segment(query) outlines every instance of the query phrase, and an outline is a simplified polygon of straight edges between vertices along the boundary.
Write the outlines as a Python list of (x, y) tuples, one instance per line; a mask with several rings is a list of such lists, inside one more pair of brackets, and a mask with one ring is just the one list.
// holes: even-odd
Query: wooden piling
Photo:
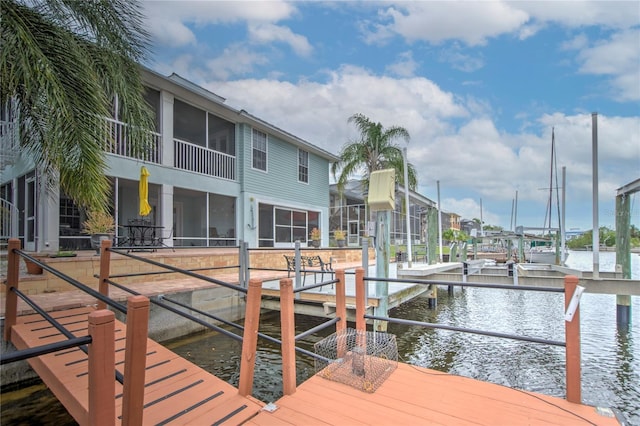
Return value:
[(254, 370), (260, 317), (261, 294), (262, 288), (262, 281), (258, 279), (250, 279), (248, 287), (245, 316), (240, 373), (238, 391), (241, 396), (249, 396), (252, 394)]
[(146, 296), (129, 296), (127, 304), (127, 323), (123, 391), (122, 425), (143, 425), (143, 411), (147, 345), (149, 310), (150, 302)]
[[(580, 310), (578, 305), (571, 321), (565, 321), (566, 359), (566, 398), (569, 402), (581, 404), (581, 370), (580, 339)], [(569, 275), (564, 278), (565, 292), (565, 310), (567, 309), (575, 291), (579, 281), (577, 277)]]
[(282, 350), (283, 391), (284, 395), (292, 395), (296, 390), (296, 369), (295, 348), (294, 297), (292, 285), (292, 280), (289, 278), (280, 279), (281, 328)]
[(88, 424), (98, 426), (114, 425), (116, 417), (115, 412), (115, 383), (114, 379), (115, 365), (115, 316), (113, 312), (106, 310), (99, 310), (88, 314), (88, 331), (93, 340), (88, 349), (88, 367), (89, 371), (88, 378), (89, 385), (88, 400)]
[(19, 262), (20, 256), (13, 251), (21, 248), (20, 239), (9, 239), (8, 246), (7, 280), (5, 286), (5, 309), (4, 332), (4, 341), (10, 341), (11, 337), (11, 327), (16, 324), (17, 310), (17, 294), (9, 289), (13, 287), (18, 288), (19, 284)]
[[(623, 191), (618, 191), (616, 198), (616, 264), (621, 266), (622, 278), (627, 279), (631, 279), (630, 231), (630, 194)], [(631, 323), (631, 310), (632, 304), (630, 295), (616, 295), (616, 320), (618, 329), (626, 329)]]

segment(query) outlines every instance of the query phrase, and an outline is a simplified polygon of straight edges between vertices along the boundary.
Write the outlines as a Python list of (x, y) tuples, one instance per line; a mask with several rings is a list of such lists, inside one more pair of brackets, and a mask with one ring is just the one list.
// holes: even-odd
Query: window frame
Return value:
[[(252, 151), (251, 160), (252, 158), (252, 169), (264, 172), (268, 172), (268, 134), (257, 129), (253, 128), (252, 131), (252, 135), (251, 139), (252, 143), (251, 145)], [(264, 169), (256, 166), (256, 161), (261, 161), (256, 156), (257, 153), (262, 153), (264, 156)], [(264, 149), (256, 146), (257, 141), (256, 134), (264, 135)]]
[[(298, 147), (298, 182), (309, 184), (309, 152)], [(301, 161), (304, 159), (306, 161)]]

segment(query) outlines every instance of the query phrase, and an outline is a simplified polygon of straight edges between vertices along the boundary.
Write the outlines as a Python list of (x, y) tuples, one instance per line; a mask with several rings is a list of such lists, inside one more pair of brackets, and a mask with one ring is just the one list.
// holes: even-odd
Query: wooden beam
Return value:
[(295, 343), (294, 303), (294, 297), (291, 278), (280, 279), (281, 317), (281, 332), (282, 346), (281, 344), (282, 356), (283, 390), (284, 395), (292, 395), (296, 390), (296, 366)]
[(262, 285), (262, 281), (254, 278), (249, 281), (246, 305), (242, 351), (238, 391), (241, 396), (249, 396), (252, 394), (254, 370), (260, 317), (260, 308)]
[[(580, 309), (578, 305), (571, 321), (565, 321), (566, 361), (566, 397), (569, 402), (581, 404), (581, 366), (580, 343)], [(568, 306), (578, 285), (578, 278), (574, 276), (567, 276), (564, 281), (565, 283), (565, 310)]]
[(115, 316), (112, 311), (104, 310), (90, 312), (88, 319), (88, 330), (93, 340), (88, 349), (88, 367), (89, 371), (88, 378), (89, 387), (88, 398), (88, 424), (98, 426), (115, 425), (115, 383), (114, 379), (115, 365)]

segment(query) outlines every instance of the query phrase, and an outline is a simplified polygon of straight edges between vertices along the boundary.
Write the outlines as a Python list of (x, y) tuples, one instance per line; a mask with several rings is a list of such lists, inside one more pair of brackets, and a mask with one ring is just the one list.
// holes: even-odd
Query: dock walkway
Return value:
[[(257, 413), (264, 404), (253, 398), (240, 396), (236, 388), (186, 360), (151, 339), (147, 339), (143, 418), (144, 424), (164, 425), (227, 424), (240, 424)], [(78, 423), (88, 424), (87, 416), (89, 403), (88, 382), (88, 356), (78, 348), (45, 355), (30, 360), (30, 364)], [(12, 327), (12, 341), (19, 350), (64, 340), (63, 336), (38, 314), (20, 316), (16, 325)], [(87, 318), (93, 307), (85, 307), (54, 312), (53, 317), (77, 336), (86, 335), (88, 329)], [(115, 335), (116, 368), (122, 373), (125, 354), (126, 325), (116, 320)], [(116, 388), (116, 413), (122, 413), (122, 395), (123, 387), (114, 377)], [(121, 424), (121, 419), (119, 415), (115, 420), (115, 424)]]

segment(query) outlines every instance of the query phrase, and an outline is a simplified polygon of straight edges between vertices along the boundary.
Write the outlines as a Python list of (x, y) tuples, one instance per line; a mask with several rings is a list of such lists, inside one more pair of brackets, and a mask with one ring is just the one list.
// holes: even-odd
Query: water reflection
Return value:
[(2, 408), (1, 423), (4, 425), (28, 425), (32, 426), (43, 425), (50, 425), (71, 426), (77, 424), (68, 413), (62, 404), (60, 404), (47, 387), (40, 380), (34, 380), (27, 383), (22, 383), (20, 389), (14, 390), (4, 390), (0, 396), (0, 404)]

